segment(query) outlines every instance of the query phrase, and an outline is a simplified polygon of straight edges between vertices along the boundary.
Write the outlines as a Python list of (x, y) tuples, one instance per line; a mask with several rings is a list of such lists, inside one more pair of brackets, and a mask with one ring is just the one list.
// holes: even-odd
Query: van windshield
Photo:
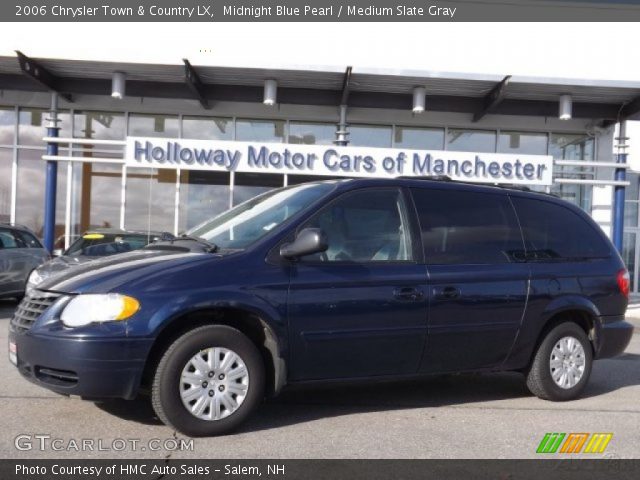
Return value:
[(264, 236), (298, 212), (304, 209), (325, 195), (335, 187), (335, 183), (315, 183), (298, 185), (274, 190), (265, 193), (243, 203), (220, 215), (189, 230), (185, 234), (189, 236), (202, 238), (214, 244), (219, 248), (233, 250), (246, 248)]

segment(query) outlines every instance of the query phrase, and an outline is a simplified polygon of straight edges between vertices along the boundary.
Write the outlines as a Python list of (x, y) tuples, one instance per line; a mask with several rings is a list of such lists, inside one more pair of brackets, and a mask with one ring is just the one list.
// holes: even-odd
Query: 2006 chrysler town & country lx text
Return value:
[(511, 370), (523, 372), (530, 391), (544, 400), (571, 400), (580, 394), (588, 380), (594, 359), (620, 355), (629, 343), (634, 328), (624, 321), (630, 279), (620, 257), (598, 226), (582, 210), (552, 196), (503, 188), (419, 179), (361, 179), (301, 184), (267, 192), (178, 237), (168, 236), (142, 250), (97, 260), (42, 282), (21, 302), (10, 324), (10, 357), (24, 376), (53, 391), (90, 398), (117, 397), (131, 399), (140, 391), (148, 391), (159, 419), (188, 435), (213, 435), (228, 432), (245, 420), (266, 395), (277, 393), (285, 384), (340, 379), (404, 377), (447, 372)]

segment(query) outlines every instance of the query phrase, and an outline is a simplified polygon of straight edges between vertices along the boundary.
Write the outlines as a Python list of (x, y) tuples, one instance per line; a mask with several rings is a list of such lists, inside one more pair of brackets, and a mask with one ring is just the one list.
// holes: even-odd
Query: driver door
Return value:
[(327, 252), (303, 257), (291, 267), (288, 313), (291, 351), (290, 375), (293, 380), (324, 379), (406, 374), (417, 372), (426, 338), (427, 314), (426, 268), (420, 261), (421, 249), (407, 209), (406, 197), (400, 188), (370, 188), (344, 194), (321, 210), (300, 228), (320, 228), (326, 234), (329, 246)]

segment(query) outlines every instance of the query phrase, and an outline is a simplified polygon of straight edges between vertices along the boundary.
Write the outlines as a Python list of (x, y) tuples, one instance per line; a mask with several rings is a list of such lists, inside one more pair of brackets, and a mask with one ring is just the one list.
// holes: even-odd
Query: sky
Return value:
[(119, 23), (48, 23), (32, 24), (0, 23), (0, 55), (14, 55), (14, 50), (19, 49), (34, 57), (90, 59), (180, 64), (182, 58), (189, 58), (193, 65), (286, 66), (332, 66), (343, 71), (345, 66), (472, 73), (503, 74), (571, 78), (640, 81), (640, 49), (634, 47), (638, 41), (638, 24), (576, 23), (287, 23)]

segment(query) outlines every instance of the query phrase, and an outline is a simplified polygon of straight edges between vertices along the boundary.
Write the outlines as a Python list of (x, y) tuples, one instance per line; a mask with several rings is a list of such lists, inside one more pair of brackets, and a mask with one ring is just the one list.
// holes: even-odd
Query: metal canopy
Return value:
[(19, 67), (22, 73), (31, 78), (48, 90), (59, 94), (69, 102), (72, 100), (70, 95), (61, 91), (60, 88), (60, 80), (39, 62), (26, 56), (22, 52), (16, 51)]
[(347, 105), (349, 97), (350, 91), (351, 86), (350, 85), (353, 67), (348, 66), (345, 71), (344, 76), (341, 95), (340, 105)]
[[(509, 76), (508, 86), (504, 75), (492, 75), (353, 68), (347, 70), (327, 67), (304, 69), (278, 68), (251, 68), (124, 63), (59, 59), (34, 59), (54, 80), (49, 84), (24, 81), (25, 74), (16, 57), (0, 57), (0, 89), (11, 90), (44, 91), (52, 89), (66, 95), (111, 95), (111, 78), (114, 70), (127, 73), (127, 95), (133, 97), (149, 97), (187, 99), (197, 98), (203, 106), (215, 101), (262, 102), (262, 91), (265, 79), (276, 79), (278, 83), (278, 100), (282, 104), (340, 105), (347, 96), (349, 107), (411, 109), (413, 89), (417, 86), (425, 86), (430, 110), (469, 113), (480, 119), (488, 113), (514, 115), (557, 116), (558, 98), (563, 94), (573, 95), (573, 117), (596, 119), (611, 122), (626, 118), (633, 119), (640, 118), (640, 82), (600, 81)], [(185, 68), (197, 73), (197, 81), (192, 85), (185, 81)]]
[(198, 74), (195, 70), (190, 63), (188, 59), (183, 59), (185, 71), (184, 73), (186, 82), (193, 94), (200, 103), (204, 109), (209, 109), (211, 108), (207, 100), (204, 90), (202, 82), (200, 79)]
[(473, 117), (473, 121), (476, 122), (482, 119), (487, 114), (497, 107), (504, 98), (506, 89), (511, 77), (509, 74), (497, 84), (494, 87), (484, 98), (482, 109), (476, 112)]

